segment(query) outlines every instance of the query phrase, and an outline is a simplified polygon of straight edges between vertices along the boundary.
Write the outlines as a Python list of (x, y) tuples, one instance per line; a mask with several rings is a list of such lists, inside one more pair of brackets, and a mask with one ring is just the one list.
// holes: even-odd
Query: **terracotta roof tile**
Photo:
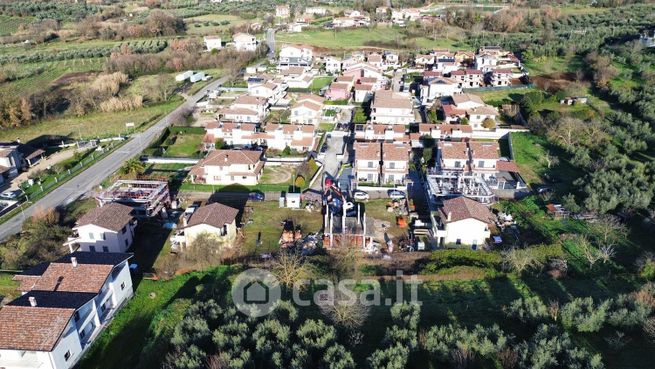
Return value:
[(79, 219), (76, 224), (76, 227), (92, 224), (115, 232), (118, 232), (133, 219), (133, 208), (128, 206), (116, 203), (111, 203), (102, 207), (91, 209)]
[(239, 210), (220, 203), (214, 203), (200, 207), (192, 214), (186, 227), (191, 227), (202, 224), (210, 225), (217, 228), (221, 228), (226, 224), (230, 224), (235, 221), (236, 217), (238, 214)]
[[(493, 223), (493, 215), (489, 209), (483, 204), (471, 199), (464, 197), (459, 197), (453, 199), (443, 200), (443, 206), (440, 210), (442, 214), (442, 221), (445, 223), (450, 223), (471, 218), (479, 220), (486, 223)], [(450, 212), (450, 220), (448, 220), (448, 215)]]

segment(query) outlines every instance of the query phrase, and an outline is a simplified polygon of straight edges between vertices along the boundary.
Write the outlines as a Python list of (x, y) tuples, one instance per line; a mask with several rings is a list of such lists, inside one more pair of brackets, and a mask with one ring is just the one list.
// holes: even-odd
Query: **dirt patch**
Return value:
[(67, 73), (56, 80), (52, 82), (51, 86), (55, 88), (76, 83), (85, 82), (89, 80), (90, 78), (94, 77), (98, 74), (94, 72), (75, 72), (71, 73)]
[(279, 184), (288, 183), (291, 181), (292, 173), (292, 168), (287, 166), (270, 166), (265, 168), (266, 172), (264, 175), (264, 182), (271, 184)]
[(577, 83), (577, 77), (575, 73), (569, 72), (559, 72), (551, 74), (533, 77), (532, 76), (532, 81), (540, 88), (547, 91), (547, 92), (552, 93), (569, 88), (573, 84)]

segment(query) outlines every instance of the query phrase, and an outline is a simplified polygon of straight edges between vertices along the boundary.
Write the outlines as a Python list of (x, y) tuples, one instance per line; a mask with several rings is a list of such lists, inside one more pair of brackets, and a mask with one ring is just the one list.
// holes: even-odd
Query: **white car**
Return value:
[(397, 190), (390, 190), (388, 193), (389, 198), (397, 200), (402, 199), (403, 199), (407, 196), (406, 195), (404, 192)]
[(353, 193), (353, 197), (355, 200), (362, 201), (369, 200), (369, 195), (367, 192), (361, 191), (356, 191)]
[(0, 194), (0, 198), (7, 200), (13, 200), (19, 197), (22, 193), (22, 191), (18, 190), (14, 190), (16, 191), (7, 191), (3, 192)]

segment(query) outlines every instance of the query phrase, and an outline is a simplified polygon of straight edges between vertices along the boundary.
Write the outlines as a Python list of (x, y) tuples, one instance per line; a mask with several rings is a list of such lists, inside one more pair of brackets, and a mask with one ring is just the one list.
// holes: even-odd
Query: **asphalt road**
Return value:
[(184, 109), (193, 108), (195, 104), (205, 96), (207, 90), (215, 88), (228, 81), (229, 77), (222, 77), (212, 82), (195, 94), (187, 99), (183, 104), (143, 132), (133, 135), (129, 142), (107, 156), (33, 204), (0, 226), (0, 240), (4, 240), (10, 236), (21, 231), (23, 221), (32, 216), (37, 209), (48, 209), (68, 204), (76, 200), (102, 182), (106, 177), (120, 168), (124, 162), (138, 155), (149, 146), (151, 142), (161, 134), (170, 124), (174, 116)]

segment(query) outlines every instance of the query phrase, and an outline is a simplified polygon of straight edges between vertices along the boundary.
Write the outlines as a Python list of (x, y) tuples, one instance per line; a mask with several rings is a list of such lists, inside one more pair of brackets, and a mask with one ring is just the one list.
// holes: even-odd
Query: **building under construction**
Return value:
[(114, 202), (129, 206), (135, 209), (135, 216), (138, 218), (150, 218), (159, 215), (164, 209), (170, 205), (170, 196), (167, 182), (163, 181), (129, 180), (119, 180), (96, 196), (99, 206)]
[(374, 228), (373, 221), (366, 218), (365, 209), (361, 204), (356, 204), (347, 201), (346, 197), (336, 185), (333, 181), (327, 180), (325, 184), (324, 195), (323, 200), (324, 204), (324, 237), (323, 244), (327, 249), (346, 246), (350, 247), (359, 246), (365, 249), (372, 240), (374, 235)]
[(427, 171), (426, 178), (430, 195), (435, 199), (443, 197), (445, 198), (463, 196), (473, 199), (481, 203), (490, 204), (495, 201), (495, 194), (482, 177), (472, 173), (440, 171)]

